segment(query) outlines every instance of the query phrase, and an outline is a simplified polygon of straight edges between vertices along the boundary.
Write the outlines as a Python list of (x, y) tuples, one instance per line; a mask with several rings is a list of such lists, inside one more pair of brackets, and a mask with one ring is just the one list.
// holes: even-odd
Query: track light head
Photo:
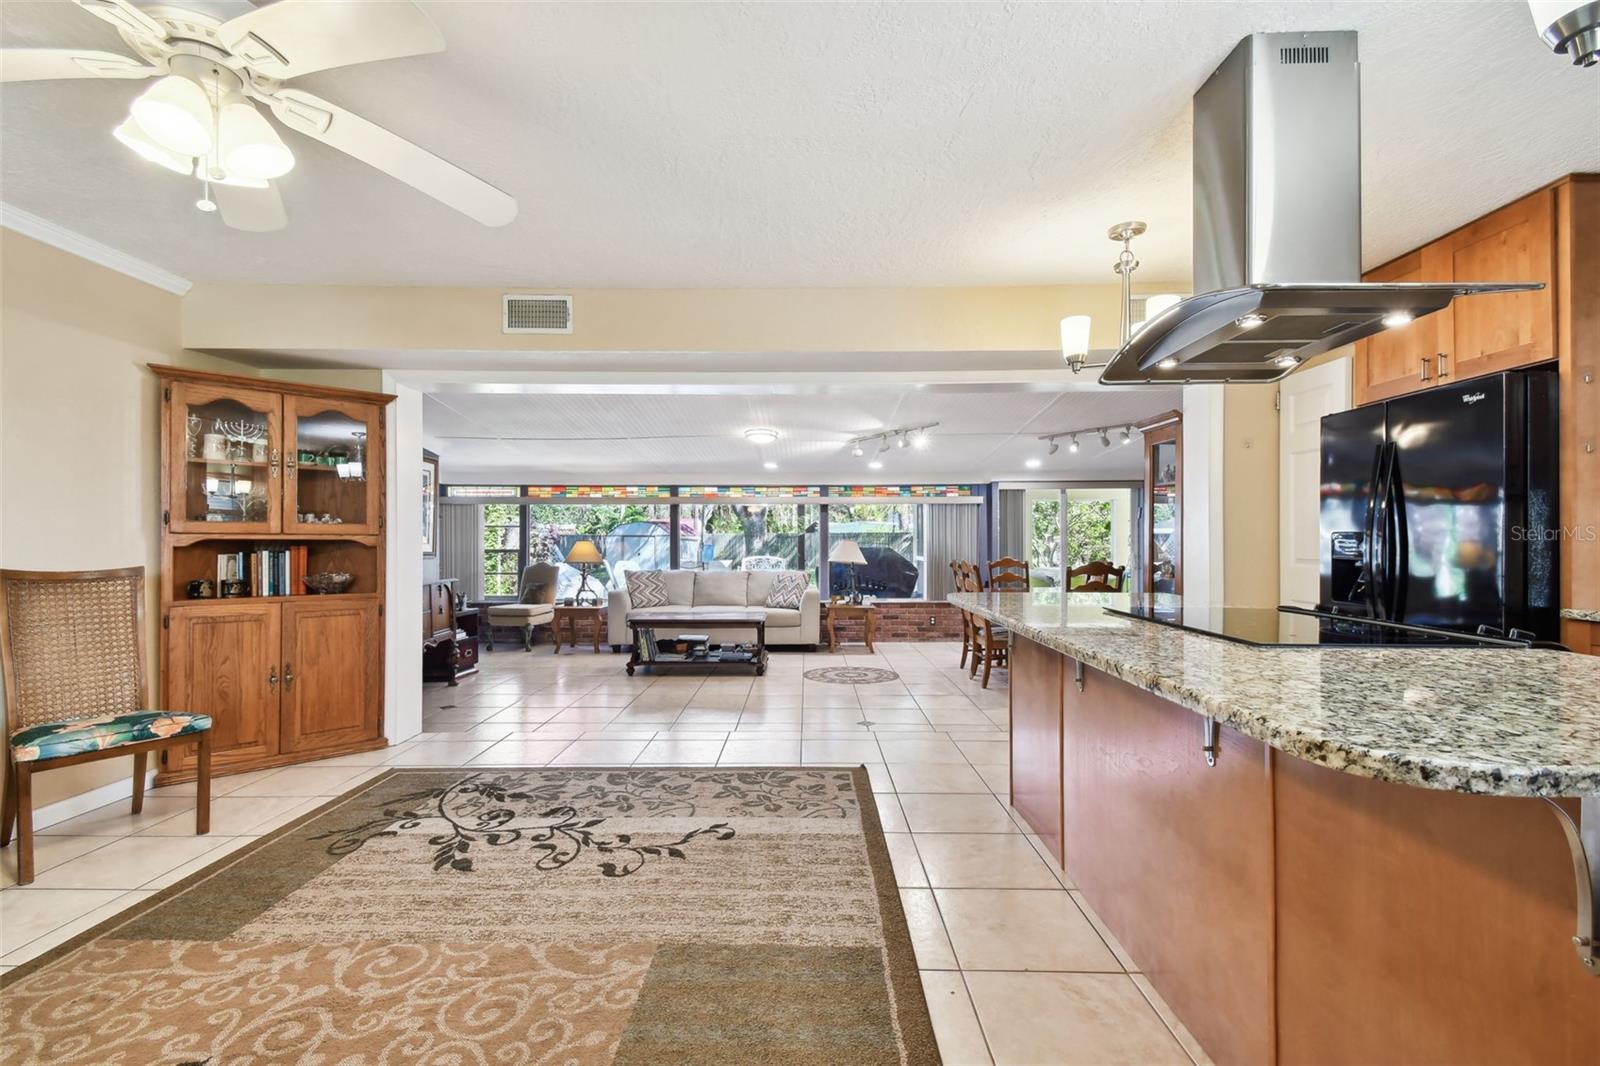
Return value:
[(1131, 431), (1131, 427), (1124, 427), (1121, 432), (1120, 443), (1124, 445), (1131, 443), (1132, 438)]
[(1099, 431), (1099, 435), (1103, 448), (1109, 448), (1111, 443), (1107, 430), (1103, 429)]
[(865, 452), (860, 441), (853, 442), (852, 453), (853, 456), (859, 458), (864, 456)]
[(1070, 453), (1077, 453), (1079, 450), (1079, 446), (1076, 433), (1069, 438), (1068, 449)]
[(1047, 454), (1052, 456), (1058, 453), (1060, 447), (1059, 442), (1055, 440), (1051, 440), (1049, 444), (1048, 452)]

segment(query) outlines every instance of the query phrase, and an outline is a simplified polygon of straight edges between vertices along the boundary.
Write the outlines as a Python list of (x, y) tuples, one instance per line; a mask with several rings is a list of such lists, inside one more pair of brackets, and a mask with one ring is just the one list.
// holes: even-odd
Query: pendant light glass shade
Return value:
[(196, 83), (180, 75), (162, 77), (133, 102), (130, 113), (143, 132), (153, 141), (169, 151), (184, 156), (201, 156), (212, 149), (212, 118), (210, 102), (204, 90)]
[(150, 139), (132, 117), (126, 119), (113, 130), (113, 136), (121, 143), (132, 150), (144, 159), (162, 166), (177, 173), (187, 175), (192, 171), (192, 158), (172, 152)]
[(294, 167), (294, 155), (254, 105), (245, 100), (236, 98), (224, 104), (219, 116), (220, 140), (218, 156), (227, 174), (246, 179), (269, 180), (282, 176)]
[(1076, 315), (1062, 318), (1060, 324), (1062, 358), (1069, 359), (1086, 356), (1089, 349), (1089, 338), (1091, 319), (1089, 315)]

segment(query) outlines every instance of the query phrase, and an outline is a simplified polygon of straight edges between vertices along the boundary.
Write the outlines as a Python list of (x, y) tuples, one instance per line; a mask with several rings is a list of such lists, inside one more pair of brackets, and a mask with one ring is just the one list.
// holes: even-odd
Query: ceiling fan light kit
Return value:
[(74, 0), (77, 6), (113, 26), (138, 58), (84, 49), (7, 49), (0, 53), (0, 79), (11, 82), (75, 79), (157, 79), (131, 103), (130, 118), (112, 130), (114, 138), (148, 161), (207, 183), (196, 205), (203, 211), (218, 211), (228, 227), (258, 233), (284, 228), (288, 221), (274, 181), (295, 167), (295, 155), (257, 105), (267, 107), (285, 127), (341, 151), (487, 226), (505, 226), (517, 216), (514, 198), (420, 147), (315, 95), (286, 86), (285, 82), (320, 70), (442, 51), (446, 44), (431, 20), (410, 0), (371, 3), (360, 0), (278, 0), (223, 22), (204, 11), (168, 5), (140, 8), (125, 0)]

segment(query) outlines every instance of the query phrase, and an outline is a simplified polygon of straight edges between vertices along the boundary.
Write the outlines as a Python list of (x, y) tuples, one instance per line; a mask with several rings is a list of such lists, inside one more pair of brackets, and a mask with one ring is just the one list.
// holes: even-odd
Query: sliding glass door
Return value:
[(1141, 505), (1140, 485), (1134, 483), (1091, 484), (1035, 486), (1025, 489), (1026, 546), (1032, 584), (1036, 587), (1054, 587), (1082, 583), (1083, 577), (1070, 577), (1071, 570), (1097, 560), (1125, 568), (1125, 588), (1136, 589), (1142, 561), (1139, 557), (1137, 508)]

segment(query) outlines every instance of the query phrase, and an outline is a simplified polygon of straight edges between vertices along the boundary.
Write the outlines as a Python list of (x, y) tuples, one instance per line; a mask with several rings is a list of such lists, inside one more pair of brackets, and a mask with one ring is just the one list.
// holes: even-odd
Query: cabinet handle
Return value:
[(292, 664), (286, 663), (284, 669), (283, 680), (285, 691), (292, 687), (294, 680), (294, 675), (292, 669)]
[(278, 681), (276, 666), (269, 667), (269, 673), (268, 677), (269, 689), (275, 692)]
[(1436, 355), (1437, 377), (1441, 379), (1449, 376), (1449, 372), (1448, 361), (1449, 357), (1448, 353), (1441, 352)]
[(297, 462), (295, 452), (285, 453), (284, 460), (285, 477), (289, 479), (294, 479), (297, 466)]
[(276, 479), (279, 475), (280, 454), (279, 449), (273, 448), (270, 453), (269, 464), (269, 479)]
[(1425, 356), (1420, 359), (1419, 381), (1423, 382), (1427, 382), (1431, 380), (1430, 369), (1431, 363), (1431, 359)]

